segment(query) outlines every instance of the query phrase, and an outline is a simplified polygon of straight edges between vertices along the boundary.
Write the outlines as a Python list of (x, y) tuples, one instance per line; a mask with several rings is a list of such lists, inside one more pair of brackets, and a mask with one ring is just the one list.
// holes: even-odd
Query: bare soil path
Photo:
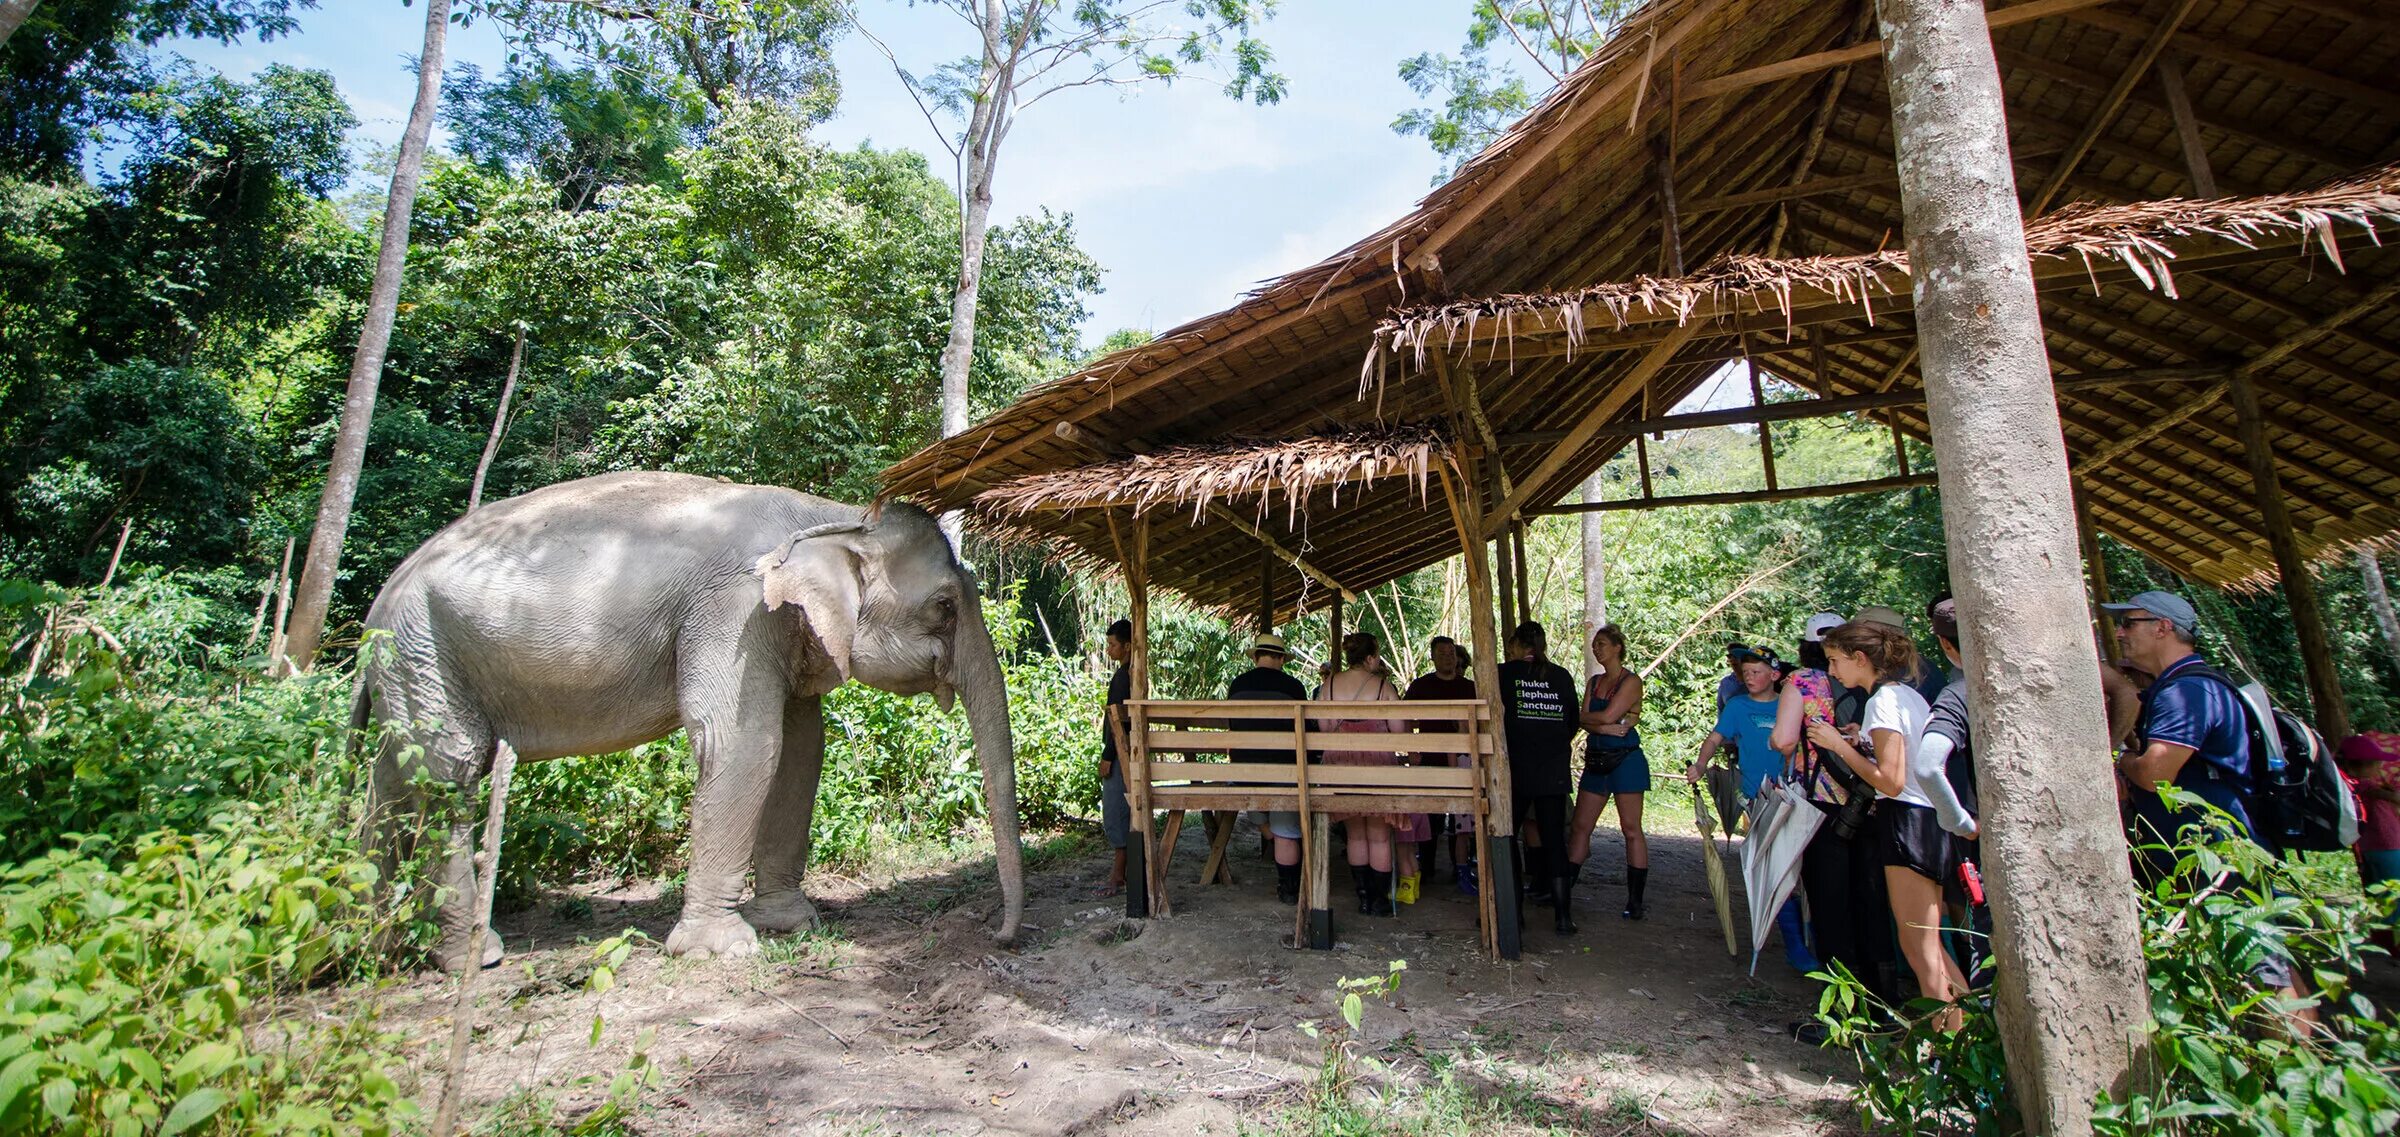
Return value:
[[(1237, 886), (1196, 886), (1202, 838), (1188, 830), (1175, 863), (1175, 918), (1123, 922), (1121, 900), (1095, 898), (1108, 855), (1086, 836), (1058, 838), (1030, 858), (1026, 944), (1002, 950), (987, 935), (997, 897), (987, 858), (893, 879), (811, 878), (828, 927), (774, 940), (758, 960), (690, 962), (640, 950), (601, 996), (583, 991), (591, 941), (630, 924), (663, 941), (678, 904), (652, 887), (588, 894), (589, 917), (562, 919), (560, 902), (500, 922), (512, 956), (483, 977), (467, 1117), (541, 1104), (568, 1118), (597, 1107), (643, 1031), (660, 1076), (631, 1123), (655, 1134), (876, 1133), (1272, 1133), (1298, 1127), (1327, 1046), (1299, 1024), (1338, 1022), (1338, 981), (1408, 962), (1396, 1000), (1366, 1008), (1356, 1109), (1394, 1132), (1766, 1135), (1855, 1132), (1845, 1081), (1857, 1073), (1848, 1055), (1793, 1043), (1785, 1026), (1814, 1008), (1813, 986), (1792, 973), (1772, 944), (1755, 980), (1725, 954), (1692, 834), (1654, 834), (1648, 920), (1623, 921), (1622, 847), (1612, 832), (1597, 842), (1579, 897), (1579, 936), (1556, 937), (1546, 909), (1529, 908), (1523, 959), (1495, 964), (1478, 951), (1472, 902), (1451, 888), (1446, 857), (1421, 902), (1384, 921), (1336, 909), (1336, 951), (1290, 951), (1278, 942), (1292, 924), (1247, 820), (1234, 839)], [(386, 1020), (421, 1041), (420, 1081), (436, 1084), (448, 1030), (448, 986), (428, 975), (392, 997)], [(588, 1044), (595, 1012), (606, 1022), (599, 1045)]]

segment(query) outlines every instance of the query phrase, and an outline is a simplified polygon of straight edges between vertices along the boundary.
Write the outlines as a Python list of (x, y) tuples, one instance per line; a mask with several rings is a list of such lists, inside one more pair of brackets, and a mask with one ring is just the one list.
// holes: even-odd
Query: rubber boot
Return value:
[(1397, 913), (1391, 890), (1395, 879), (1391, 871), (1370, 870), (1372, 884), (1369, 891), (1369, 915), (1384, 917), (1395, 917)]
[(1373, 905), (1372, 899), (1373, 871), (1365, 865), (1352, 865), (1350, 869), (1355, 886), (1358, 903), (1358, 912), (1362, 914), (1371, 914)]
[(1648, 871), (1647, 867), (1629, 867), (1627, 871), (1628, 883), (1628, 903), (1622, 914), (1624, 918), (1631, 920), (1643, 919), (1646, 911), (1644, 896)]
[(1294, 904), (1298, 902), (1300, 889), (1301, 865), (1278, 865), (1276, 866), (1277, 876), (1277, 894), (1279, 902), (1285, 904)]
[(1777, 914), (1776, 921), (1779, 932), (1783, 939), (1786, 962), (1802, 975), (1808, 975), (1823, 969), (1821, 962), (1815, 958), (1807, 945), (1799, 898), (1794, 897), (1787, 900)]
[(1457, 890), (1464, 896), (1473, 897), (1479, 895), (1479, 888), (1476, 862), (1470, 861), (1454, 863), (1454, 873)]
[(1552, 888), (1554, 907), (1554, 931), (1562, 937), (1576, 934), (1578, 929), (1572, 918), (1571, 908), (1574, 877), (1571, 873), (1554, 878)]
[(1552, 879), (1546, 850), (1529, 848), (1526, 852), (1525, 892), (1533, 905), (1547, 906), (1554, 902), (1551, 895)]

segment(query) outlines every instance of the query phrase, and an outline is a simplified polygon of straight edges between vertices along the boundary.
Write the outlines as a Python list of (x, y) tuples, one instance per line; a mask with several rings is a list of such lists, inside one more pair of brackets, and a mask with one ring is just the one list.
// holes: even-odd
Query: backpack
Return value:
[(2268, 848), (2286, 853), (2300, 851), (2338, 852), (2355, 845), (2362, 815), (2358, 801), (2320, 734), (2297, 715), (2273, 705), (2262, 684), (2239, 685), (2206, 662), (2179, 672), (2214, 680), (2234, 691), (2245, 711), (2245, 730), (2252, 759), (2243, 793), (2256, 838)]

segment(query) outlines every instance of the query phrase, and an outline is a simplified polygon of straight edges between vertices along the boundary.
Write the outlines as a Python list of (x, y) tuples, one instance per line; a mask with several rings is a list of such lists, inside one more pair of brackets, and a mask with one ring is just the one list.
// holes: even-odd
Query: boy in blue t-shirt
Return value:
[(1753, 652), (1745, 652), (1739, 666), (1742, 691), (1724, 702), (1715, 725), (1686, 776), (1696, 784), (1721, 748), (1730, 743), (1735, 749), (1743, 799), (1755, 797), (1766, 780), (1783, 772), (1784, 756), (1770, 742), (1779, 702), (1775, 686), (1777, 674), (1771, 662)]
[(2195, 649), (2197, 611), (2180, 597), (2164, 592), (2143, 592), (2124, 604), (2110, 604), (2126, 660), (2158, 677), (2142, 696), (2143, 710), (2136, 726), (2134, 744), (2116, 764), (2145, 841), (2171, 841), (2183, 827), (2201, 820), (2200, 810), (2169, 808), (2156, 790), (2169, 782), (2232, 816), (2247, 836), (2257, 839), (2243, 801), (2250, 774), (2247, 715), (2239, 694), (2226, 683), (2204, 674), (2207, 664)]

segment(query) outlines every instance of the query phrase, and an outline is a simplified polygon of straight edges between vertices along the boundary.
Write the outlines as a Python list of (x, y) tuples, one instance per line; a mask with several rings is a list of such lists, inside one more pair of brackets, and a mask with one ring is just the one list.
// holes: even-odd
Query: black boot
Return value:
[(1372, 911), (1372, 870), (1365, 865), (1352, 865), (1350, 869), (1354, 882), (1358, 903), (1358, 913), (1369, 915)]
[(1527, 872), (1524, 881), (1525, 892), (1533, 905), (1548, 906), (1553, 903), (1552, 892), (1552, 877), (1544, 850), (1530, 849), (1527, 856)]
[(1376, 870), (1372, 872), (1373, 882), (1369, 895), (1371, 916), (1397, 917), (1396, 904), (1392, 894), (1392, 888), (1395, 879), (1392, 870)]
[(1577, 934), (1578, 929), (1572, 918), (1571, 911), (1574, 878), (1571, 872), (1553, 879), (1554, 929), (1557, 935), (1565, 936)]
[(1626, 919), (1635, 920), (1643, 919), (1646, 911), (1644, 896), (1648, 867), (1629, 867), (1627, 871), (1628, 881), (1628, 903), (1622, 914)]
[(1279, 902), (1285, 904), (1295, 904), (1300, 897), (1300, 865), (1285, 865), (1277, 864), (1276, 868), (1278, 881), (1277, 894)]

